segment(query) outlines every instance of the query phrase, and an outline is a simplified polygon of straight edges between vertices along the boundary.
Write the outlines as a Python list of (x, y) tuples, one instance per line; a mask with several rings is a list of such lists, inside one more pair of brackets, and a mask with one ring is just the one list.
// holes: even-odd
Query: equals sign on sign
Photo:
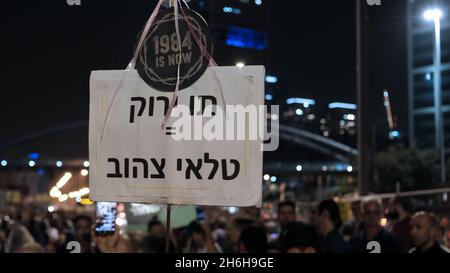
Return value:
[(166, 131), (166, 135), (175, 135), (176, 132), (172, 131), (176, 129), (175, 127), (167, 127), (164, 129), (168, 130)]

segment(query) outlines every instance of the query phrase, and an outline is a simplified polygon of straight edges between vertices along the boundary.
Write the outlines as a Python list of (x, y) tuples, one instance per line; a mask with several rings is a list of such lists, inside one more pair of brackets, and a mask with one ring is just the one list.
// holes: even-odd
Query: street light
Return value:
[(433, 21), (435, 26), (434, 53), (434, 75), (435, 73), (434, 82), (434, 102), (436, 110), (435, 113), (435, 135), (436, 147), (440, 155), (441, 182), (445, 183), (446, 179), (445, 166), (445, 158), (444, 135), (443, 125), (442, 106), (442, 94), (441, 71), (441, 25), (440, 20), (442, 16), (442, 10), (435, 8), (433, 9), (429, 9), (424, 12), (424, 18), (429, 21)]
[(429, 9), (424, 12), (424, 18), (427, 20), (440, 20), (440, 19), (442, 16), (442, 11), (439, 9)]

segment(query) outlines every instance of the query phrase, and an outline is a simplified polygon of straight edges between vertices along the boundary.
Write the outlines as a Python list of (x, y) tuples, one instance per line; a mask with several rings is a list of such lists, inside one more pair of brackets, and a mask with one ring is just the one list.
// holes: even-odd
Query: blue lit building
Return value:
[[(441, 113), (438, 112), (435, 101), (434, 79), (437, 72), (441, 72), (442, 92), (442, 113), (444, 128), (444, 147), (448, 156), (450, 149), (450, 8), (450, 0), (430, 1), (432, 0), (408, 0), (408, 37), (407, 35), (409, 50), (408, 49), (409, 87), (409, 130), (411, 146), (421, 149), (432, 149), (438, 147), (437, 138), (437, 129), (436, 125)], [(424, 12), (429, 8), (440, 8), (443, 14), (441, 21), (441, 68), (439, 69), (434, 66), (434, 53), (435, 29), (433, 21), (427, 21), (424, 17)]]
[(285, 100), (285, 89), (281, 80), (271, 65), (271, 56), (269, 46), (270, 13), (269, 15), (270, 6), (274, 1), (262, 0), (191, 0), (188, 5), (203, 16), (209, 25), (209, 27), (214, 46), (213, 51), (213, 57), (218, 64), (224, 66), (233, 66), (239, 63), (246, 65), (264, 65), (266, 68), (266, 93), (265, 100), (268, 105), (283, 105)]
[(238, 63), (249, 65), (266, 64), (268, 56), (268, 39), (267, 26), (268, 22), (267, 5), (264, 0), (216, 0), (212, 1), (202, 0), (192, 0), (189, 4), (192, 8), (200, 13), (207, 21), (209, 25), (214, 44), (214, 49), (213, 54), (214, 58), (219, 65), (234, 65)]

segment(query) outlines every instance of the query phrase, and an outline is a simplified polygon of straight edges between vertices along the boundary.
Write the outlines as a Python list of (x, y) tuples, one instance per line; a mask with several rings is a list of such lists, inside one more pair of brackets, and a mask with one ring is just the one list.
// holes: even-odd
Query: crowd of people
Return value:
[(0, 252), (13, 253), (66, 253), (74, 250), (68, 244), (75, 241), (80, 247), (79, 251), (85, 253), (263, 253), (369, 253), (373, 252), (390, 253), (448, 253), (449, 235), (448, 218), (439, 219), (435, 214), (425, 211), (414, 211), (408, 199), (398, 198), (390, 202), (387, 209), (382, 209), (382, 203), (375, 198), (353, 203), (352, 208), (352, 219), (343, 223), (339, 205), (333, 200), (325, 200), (319, 203), (308, 221), (299, 221), (295, 203), (288, 201), (278, 203), (276, 226), (269, 227), (266, 221), (256, 213), (252, 215), (238, 215), (227, 218), (197, 220), (184, 227), (168, 231), (164, 223), (155, 217), (150, 220), (144, 233), (128, 233), (118, 227), (114, 235), (99, 235), (94, 232), (94, 219), (87, 215), (73, 215), (60, 211), (48, 213), (40, 209), (29, 209), (23, 208), (13, 213), (1, 215), (0, 222)]

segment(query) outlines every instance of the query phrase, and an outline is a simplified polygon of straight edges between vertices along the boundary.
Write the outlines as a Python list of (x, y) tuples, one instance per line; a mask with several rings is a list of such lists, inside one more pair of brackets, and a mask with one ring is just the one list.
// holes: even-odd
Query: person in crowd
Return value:
[(342, 228), (342, 235), (345, 242), (349, 242), (351, 238), (352, 238), (361, 231), (363, 230), (363, 224), (361, 214), (362, 209), (361, 208), (361, 202), (359, 201), (355, 201), (351, 203), (351, 206), (352, 218), (346, 222)]
[(409, 198), (403, 197), (401, 198), (395, 198), (393, 202), (394, 205), (392, 213), (391, 218), (395, 219), (392, 230), (392, 233), (397, 237), (402, 248), (402, 252), (407, 253), (412, 246), (411, 229), (412, 229), (411, 220), (411, 212), (413, 211), (412, 204)]
[(186, 229), (183, 237), (182, 250), (183, 253), (214, 253), (218, 252), (218, 246), (213, 241), (209, 228), (207, 224), (201, 224), (197, 221), (192, 221)]
[(294, 202), (290, 201), (286, 201), (284, 202), (280, 202), (278, 205), (278, 219), (281, 229), (281, 233), (282, 233), (285, 227), (291, 222), (297, 221), (296, 220), (296, 206)]
[(162, 223), (162, 222), (157, 219), (153, 219), (149, 221), (147, 227), (147, 234), (151, 236), (152, 235), (156, 236), (160, 236), (165, 237), (166, 235), (166, 228)]
[(247, 227), (247, 226), (254, 225), (255, 221), (253, 219), (247, 218), (237, 217), (232, 220), (230, 225), (227, 228), (226, 232), (226, 236), (227, 240), (221, 242), (220, 246), (224, 253), (231, 253), (236, 252), (238, 251), (239, 243), (239, 237), (243, 229)]
[(288, 253), (320, 253), (320, 238), (311, 226), (302, 222), (292, 222), (286, 225), (284, 232), (279, 238), (281, 247), (283, 252)]
[(13, 226), (5, 244), (5, 253), (39, 253), (43, 252), (42, 247), (36, 242), (31, 234), (25, 226), (17, 221)]
[(343, 239), (339, 232), (339, 228), (341, 227), (342, 223), (339, 207), (335, 201), (330, 199), (330, 200), (321, 201), (317, 208), (316, 227), (318, 234), (322, 236), (321, 252), (326, 253), (344, 253), (348, 251), (348, 248), (346, 243)]
[(413, 215), (411, 221), (412, 226), (411, 233), (412, 240), (414, 247), (408, 252), (413, 253), (423, 253), (432, 254), (445, 253), (449, 253), (449, 250), (440, 244), (439, 240), (441, 236), (439, 218), (435, 214), (427, 212), (421, 211)]
[(450, 248), (450, 222), (449, 217), (445, 216), (441, 218), (441, 229), (442, 237), (441, 241), (442, 245), (446, 247), (446, 248)]
[(377, 199), (371, 199), (364, 200), (362, 206), (363, 209), (362, 218), (364, 225), (364, 229), (361, 231), (350, 240), (350, 252), (357, 253), (370, 253), (373, 249), (368, 247), (369, 242), (375, 241), (375, 242), (379, 243), (381, 253), (397, 253), (401, 251), (401, 248), (398, 239), (391, 233), (385, 230), (381, 225), (382, 211), (381, 202)]
[(266, 231), (264, 227), (254, 225), (250, 225), (243, 229), (240, 235), (239, 240), (239, 253), (257, 253), (261, 254), (267, 252), (268, 242)]
[(213, 226), (212, 232), (212, 236), (215, 242), (221, 242), (226, 239), (226, 230), (227, 222), (225, 218), (223, 217), (219, 217), (215, 222)]
[[(93, 228), (93, 222), (92, 218), (86, 215), (78, 215), (73, 219), (74, 229), (74, 233), (73, 240), (79, 242), (81, 247), (81, 253), (93, 253), (93, 242), (92, 238)], [(62, 246), (65, 248), (68, 242), (67, 242)], [(72, 240), (69, 236), (68, 241)]]
[(29, 231), (33, 237), (35, 241), (44, 247), (48, 245), (49, 239), (47, 232), (47, 226), (45, 222), (44, 223), (45, 217), (45, 216), (42, 210), (40, 209), (35, 209), (32, 213), (30, 218), (26, 226)]
[[(166, 228), (162, 223), (162, 222), (156, 219), (153, 219), (149, 221), (147, 228), (147, 236), (144, 237), (140, 246), (139, 252), (148, 253), (166, 253), (166, 242), (167, 232)], [(172, 253), (176, 252), (175, 243), (172, 237), (169, 243), (169, 252)]]

